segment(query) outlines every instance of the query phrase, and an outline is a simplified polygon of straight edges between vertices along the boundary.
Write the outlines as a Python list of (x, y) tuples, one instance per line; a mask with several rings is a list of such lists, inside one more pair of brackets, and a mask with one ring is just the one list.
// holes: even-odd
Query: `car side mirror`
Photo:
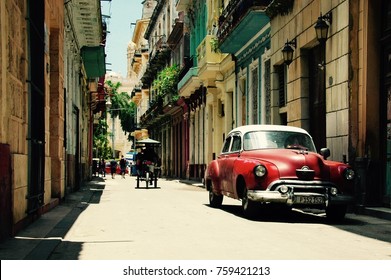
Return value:
[(325, 160), (329, 157), (330, 157), (330, 149), (328, 148), (321, 148), (320, 153), (323, 157)]

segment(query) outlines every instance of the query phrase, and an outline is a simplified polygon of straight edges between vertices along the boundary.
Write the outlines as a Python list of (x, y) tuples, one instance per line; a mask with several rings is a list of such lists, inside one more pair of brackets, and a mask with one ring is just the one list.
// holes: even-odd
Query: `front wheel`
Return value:
[(257, 204), (257, 203), (253, 201), (248, 198), (248, 191), (246, 187), (245, 186), (242, 195), (242, 207), (243, 215), (247, 218), (254, 218), (257, 212), (256, 210), (258, 205)]
[(326, 218), (332, 222), (339, 222), (343, 220), (346, 214), (347, 210), (347, 206), (345, 205), (333, 205), (326, 208)]
[(211, 207), (216, 208), (220, 208), (222, 204), (223, 199), (223, 195), (219, 195), (214, 193), (213, 190), (213, 188), (210, 188), (209, 193), (209, 203)]

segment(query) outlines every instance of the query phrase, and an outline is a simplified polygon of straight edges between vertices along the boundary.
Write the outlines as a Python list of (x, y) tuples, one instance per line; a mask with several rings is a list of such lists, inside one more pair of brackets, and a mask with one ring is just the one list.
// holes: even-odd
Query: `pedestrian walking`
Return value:
[(120, 162), (120, 166), (122, 178), (125, 178), (126, 162), (126, 161), (123, 155), (122, 154)]
[(105, 177), (106, 173), (106, 169), (105, 171), (106, 166), (105, 166), (106, 164), (104, 159), (102, 157), (99, 165), (99, 173), (103, 176), (101, 177)]
[(110, 161), (111, 173), (112, 179), (116, 178), (115, 177), (117, 166), (117, 161), (114, 159), (112, 159), (111, 163)]
[(93, 159), (92, 162), (92, 174), (95, 178), (98, 174), (99, 177), (99, 160), (97, 159)]

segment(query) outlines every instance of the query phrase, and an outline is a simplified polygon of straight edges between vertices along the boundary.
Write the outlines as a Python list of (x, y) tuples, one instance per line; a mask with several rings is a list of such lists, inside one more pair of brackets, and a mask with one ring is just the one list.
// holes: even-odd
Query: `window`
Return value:
[(246, 125), (247, 120), (246, 107), (247, 103), (246, 98), (246, 79), (244, 75), (240, 80), (239, 85), (239, 93), (241, 96), (241, 100), (239, 101), (241, 105), (241, 114), (239, 124), (244, 125)]
[(267, 124), (271, 124), (271, 86), (270, 79), (271, 81), (270, 74), (270, 59), (266, 61), (264, 67), (264, 77), (265, 95), (264, 93), (265, 98), (264, 102), (265, 122)]
[(278, 84), (279, 102), (279, 107), (285, 107), (286, 105), (287, 100), (286, 95), (286, 84), (285, 65), (283, 64), (278, 66), (277, 65), (276, 69), (278, 76)]
[(296, 149), (302, 149), (314, 152), (317, 152), (311, 139), (308, 135), (296, 132), (280, 131), (252, 131), (254, 132), (249, 132), (244, 135), (244, 150), (269, 149), (283, 148)]
[(251, 80), (252, 84), (250, 90), (251, 94), (252, 112), (251, 111), (252, 117), (252, 124), (258, 124), (258, 68), (254, 68), (251, 72)]
[(230, 144), (232, 139), (233, 138), (229, 137), (225, 140), (225, 142), (222, 149), (222, 153), (227, 153), (229, 150)]
[(231, 152), (236, 152), (241, 150), (241, 139), (240, 135), (237, 135), (233, 136), (233, 138)]

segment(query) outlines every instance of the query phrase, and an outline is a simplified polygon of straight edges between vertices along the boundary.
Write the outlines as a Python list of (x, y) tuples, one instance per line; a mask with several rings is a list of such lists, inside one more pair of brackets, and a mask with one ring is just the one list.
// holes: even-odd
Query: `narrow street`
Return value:
[(337, 225), (328, 224), (323, 216), (295, 212), (288, 217), (277, 215), (251, 220), (244, 219), (241, 215), (240, 202), (225, 198), (222, 209), (213, 209), (208, 206), (208, 193), (200, 186), (182, 183), (177, 180), (159, 179), (157, 188), (145, 188), (144, 183), (140, 189), (135, 189), (136, 179), (128, 176), (124, 179), (118, 176), (113, 180), (109, 175), (105, 180), (96, 177), (89, 185), (92, 195), (88, 202), (80, 205), (83, 209), (75, 219), (72, 225), (60, 244), (51, 255), (52, 260), (99, 260), (103, 259), (112, 260), (174, 260), (210, 259), (231, 260), (236, 259), (315, 260), (391, 260), (391, 222), (371, 217), (349, 214), (345, 222)]

